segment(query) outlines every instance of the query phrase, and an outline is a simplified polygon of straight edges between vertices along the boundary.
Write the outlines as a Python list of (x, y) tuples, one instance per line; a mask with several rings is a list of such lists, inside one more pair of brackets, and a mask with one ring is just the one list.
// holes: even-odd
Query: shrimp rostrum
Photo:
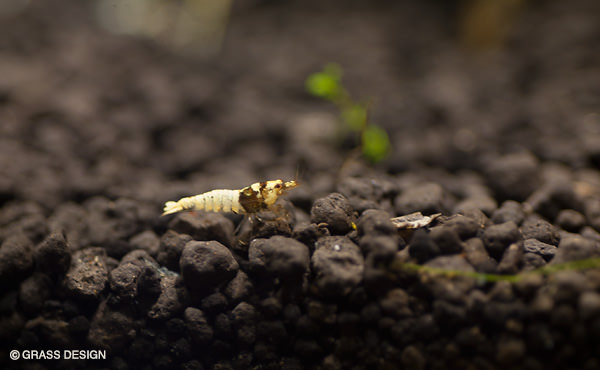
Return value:
[(214, 190), (198, 195), (182, 198), (177, 201), (166, 201), (162, 216), (183, 211), (200, 210), (218, 212), (231, 212), (241, 214), (254, 214), (263, 210), (270, 209), (275, 203), (280, 196), (284, 195), (286, 191), (297, 187), (298, 183), (294, 180), (285, 182), (281, 179), (262, 182), (258, 182), (239, 190), (219, 189)]

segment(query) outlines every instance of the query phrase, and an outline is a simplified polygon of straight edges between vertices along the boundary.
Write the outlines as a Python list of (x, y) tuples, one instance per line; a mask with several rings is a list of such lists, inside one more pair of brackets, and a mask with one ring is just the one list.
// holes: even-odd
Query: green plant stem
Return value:
[(479, 281), (489, 282), (506, 281), (514, 283), (522, 280), (525, 276), (532, 275), (541, 275), (546, 276), (561, 271), (578, 271), (596, 268), (600, 268), (600, 257), (567, 262), (559, 264), (546, 266), (526, 272), (511, 275), (491, 274), (457, 270), (446, 269), (421, 265), (413, 263), (403, 263), (396, 260), (392, 265), (392, 270), (407, 270), (427, 272), (436, 274), (451, 276), (461, 276), (473, 278)]

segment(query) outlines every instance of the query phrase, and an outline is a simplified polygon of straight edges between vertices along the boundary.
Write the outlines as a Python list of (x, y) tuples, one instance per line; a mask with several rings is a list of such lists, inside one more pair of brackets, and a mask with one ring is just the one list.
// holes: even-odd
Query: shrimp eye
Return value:
[(281, 184), (277, 184), (276, 183), (275, 188), (279, 189), (277, 188), (281, 188)]

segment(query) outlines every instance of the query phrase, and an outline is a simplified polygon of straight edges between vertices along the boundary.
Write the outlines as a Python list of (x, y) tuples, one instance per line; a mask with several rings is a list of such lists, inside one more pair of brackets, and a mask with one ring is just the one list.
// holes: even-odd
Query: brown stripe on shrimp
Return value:
[(240, 191), (239, 196), (239, 203), (246, 213), (254, 213), (258, 212), (262, 209), (267, 208), (263, 201), (262, 192), (253, 188), (252, 186), (248, 186)]

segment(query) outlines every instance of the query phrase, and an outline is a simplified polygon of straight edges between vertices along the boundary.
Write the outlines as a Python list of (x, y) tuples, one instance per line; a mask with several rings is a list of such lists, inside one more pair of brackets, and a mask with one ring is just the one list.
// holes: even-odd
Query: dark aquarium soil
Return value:
[[(440, 1), (237, 1), (222, 13), (206, 5), (195, 13), (189, 2), (81, 1), (7, 1), (0, 8), (0, 368), (13, 369), (600, 369), (600, 4), (596, 0), (496, 2)], [(343, 83), (354, 99), (369, 103), (369, 118), (387, 131), (393, 150), (385, 160), (371, 165), (357, 155), (358, 139), (341, 128), (334, 105), (310, 96), (303, 85), (307, 76), (332, 61), (344, 68)], [(259, 181), (296, 178), (302, 184), (281, 198), (275, 209), (249, 219), (242, 215), (196, 211), (160, 217), (164, 202), (217, 189), (239, 189)], [(433, 219), (417, 228), (398, 227), (390, 219), (415, 212)], [(64, 350), (78, 350), (106, 354), (106, 359), (67, 359)], [(59, 353), (58, 359), (27, 359), (33, 353), (45, 357)]]

